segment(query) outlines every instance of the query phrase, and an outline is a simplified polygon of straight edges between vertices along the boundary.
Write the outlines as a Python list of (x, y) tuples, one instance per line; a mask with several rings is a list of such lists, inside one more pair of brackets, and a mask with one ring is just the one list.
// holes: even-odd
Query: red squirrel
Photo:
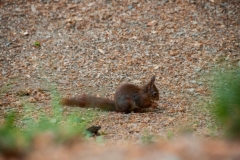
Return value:
[(123, 112), (128, 113), (135, 110), (136, 109), (140, 109), (152, 107), (157, 107), (157, 103), (153, 101), (155, 101), (159, 100), (159, 92), (157, 88), (154, 83), (155, 81), (155, 76), (153, 76), (149, 82), (145, 85), (143, 87), (139, 87), (135, 85), (131, 84), (124, 84), (117, 88), (117, 89), (114, 96), (114, 101), (106, 98), (103, 98), (86, 95), (83, 95), (79, 97), (71, 98), (66, 98), (62, 100), (62, 105), (75, 106), (77, 106), (85, 108), (98, 108), (109, 111)]

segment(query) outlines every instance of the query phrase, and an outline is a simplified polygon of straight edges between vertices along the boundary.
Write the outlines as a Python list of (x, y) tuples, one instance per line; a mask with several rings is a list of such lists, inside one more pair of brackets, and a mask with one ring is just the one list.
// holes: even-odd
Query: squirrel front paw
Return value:
[(152, 102), (151, 107), (156, 108), (158, 107), (158, 104), (156, 102)]

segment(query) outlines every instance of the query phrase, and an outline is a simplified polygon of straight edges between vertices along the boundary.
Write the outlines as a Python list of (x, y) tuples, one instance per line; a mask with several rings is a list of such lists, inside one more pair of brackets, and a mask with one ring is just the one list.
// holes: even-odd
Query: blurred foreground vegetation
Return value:
[(226, 70), (218, 73), (215, 77), (215, 84), (213, 88), (213, 93), (214, 105), (211, 111), (218, 123), (224, 130), (225, 131), (225, 135), (229, 138), (238, 139), (240, 139), (240, 71), (236, 69), (232, 70)]
[(5, 157), (20, 157), (29, 151), (32, 147), (32, 142), (35, 137), (40, 134), (45, 132), (49, 132), (53, 133), (54, 137), (54, 141), (58, 143), (62, 143), (67, 141), (74, 137), (77, 139), (82, 137), (88, 134), (86, 130), (87, 125), (92, 121), (94, 115), (94, 111), (89, 111), (82, 114), (77, 112), (73, 113), (65, 114), (64, 115), (62, 106), (59, 104), (60, 96), (54, 89), (51, 94), (52, 103), (51, 106), (51, 113), (47, 113), (44, 108), (36, 110), (36, 106), (30, 104), (24, 103), (23, 113), (18, 113), (10, 112), (5, 115), (4, 123), (0, 127), (0, 153)]

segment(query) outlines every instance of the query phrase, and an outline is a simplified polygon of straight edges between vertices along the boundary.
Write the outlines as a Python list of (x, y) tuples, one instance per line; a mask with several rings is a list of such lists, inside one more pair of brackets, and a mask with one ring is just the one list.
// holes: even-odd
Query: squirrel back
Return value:
[(142, 108), (157, 107), (157, 103), (153, 102), (159, 100), (159, 92), (157, 88), (154, 83), (155, 81), (155, 76), (153, 76), (150, 81), (145, 85), (143, 87), (139, 87), (135, 85), (131, 84), (124, 84), (117, 88), (117, 89), (114, 96), (114, 101), (111, 100), (106, 98), (96, 97), (92, 96), (84, 95), (80, 97), (72, 98), (67, 98), (62, 100), (62, 104), (64, 105), (73, 106), (77, 106), (85, 108), (98, 108), (109, 111), (113, 111), (129, 113), (130, 112), (137, 108)]

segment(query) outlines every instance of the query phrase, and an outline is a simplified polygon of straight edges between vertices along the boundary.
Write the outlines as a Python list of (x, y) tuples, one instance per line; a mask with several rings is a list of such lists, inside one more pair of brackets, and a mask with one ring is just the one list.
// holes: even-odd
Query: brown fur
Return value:
[(85, 95), (82, 95), (84, 96), (73, 98), (66, 98), (62, 100), (62, 105), (72, 106), (76, 106), (86, 108), (94, 108), (94, 107), (109, 111), (115, 111), (114, 103), (115, 102), (111, 100), (106, 98), (97, 97)]
[(150, 81), (149, 83), (142, 87), (139, 87), (135, 85), (131, 84), (124, 84), (117, 89), (115, 93), (114, 100), (115, 101), (109, 100), (111, 99), (97, 97), (86, 95), (80, 96), (82, 97), (70, 98), (66, 98), (62, 100), (62, 104), (64, 105), (73, 106), (77, 106), (85, 108), (94, 108), (94, 107), (109, 111), (125, 112), (127, 113), (132, 111), (135, 109), (143, 108), (156, 107), (158, 103), (152, 102), (158, 100), (159, 100), (159, 92), (157, 88), (154, 83), (155, 81), (155, 76), (153, 76)]

